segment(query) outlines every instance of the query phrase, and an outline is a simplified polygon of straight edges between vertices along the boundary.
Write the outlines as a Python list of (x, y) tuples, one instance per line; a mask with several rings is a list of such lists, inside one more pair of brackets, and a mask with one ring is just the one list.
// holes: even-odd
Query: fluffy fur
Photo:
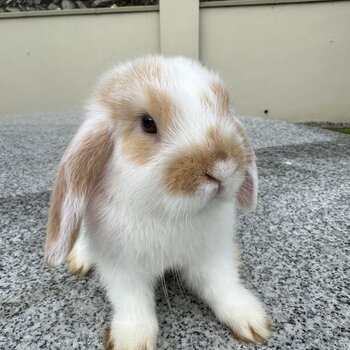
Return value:
[[(93, 263), (99, 272), (113, 306), (114, 314), (108, 337), (106, 348), (120, 350), (156, 349), (158, 324), (155, 312), (154, 287), (157, 280), (167, 269), (176, 268), (181, 272), (189, 287), (209, 304), (220, 321), (226, 324), (237, 338), (248, 343), (261, 341), (270, 337), (270, 323), (261, 304), (240, 282), (235, 261), (233, 242), (236, 205), (246, 209), (255, 209), (257, 197), (257, 174), (253, 149), (241, 123), (235, 118), (230, 108), (228, 93), (219, 77), (196, 62), (181, 57), (169, 58), (157, 56), (141, 58), (118, 66), (104, 75), (88, 105), (86, 120), (76, 134), (62, 159), (52, 194), (45, 254), (48, 264), (55, 265), (62, 263), (69, 252), (70, 270), (86, 272)], [(141, 128), (142, 118), (146, 113), (156, 121), (158, 132), (150, 135)]]

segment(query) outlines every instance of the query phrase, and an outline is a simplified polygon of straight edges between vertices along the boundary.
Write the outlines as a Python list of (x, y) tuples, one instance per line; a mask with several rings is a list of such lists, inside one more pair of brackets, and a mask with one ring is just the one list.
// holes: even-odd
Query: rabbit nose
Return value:
[(207, 170), (205, 174), (209, 180), (214, 181), (219, 183), (219, 184), (224, 181), (229, 179), (234, 173), (237, 167), (235, 163), (232, 161), (216, 161), (211, 169)]
[(224, 185), (223, 187), (222, 181), (218, 179), (215, 177), (214, 177), (208, 173), (205, 174), (208, 180), (217, 185), (216, 192), (217, 195), (220, 195), (223, 191)]
[(220, 185), (221, 184), (221, 180), (217, 179), (214, 175), (213, 177), (209, 172), (206, 172), (205, 174), (207, 178), (211, 181), (216, 182)]

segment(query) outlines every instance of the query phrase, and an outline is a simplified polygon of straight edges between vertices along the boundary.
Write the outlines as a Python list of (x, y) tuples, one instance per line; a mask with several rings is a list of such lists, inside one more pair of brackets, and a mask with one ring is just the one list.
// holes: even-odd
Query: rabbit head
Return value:
[(164, 215), (180, 217), (184, 212), (194, 214), (220, 201), (236, 201), (239, 207), (246, 209), (255, 209), (257, 197), (257, 173), (253, 149), (243, 126), (234, 116), (231, 110), (228, 92), (218, 76), (194, 61), (180, 57), (170, 58), (154, 56), (143, 58), (117, 66), (103, 76), (88, 105), (87, 118), (76, 134), (61, 160), (52, 194), (46, 243), (46, 261), (52, 265), (62, 262), (76, 240), (82, 219), (89, 201), (98, 200), (101, 207), (116, 200), (132, 210), (142, 210), (149, 215)]

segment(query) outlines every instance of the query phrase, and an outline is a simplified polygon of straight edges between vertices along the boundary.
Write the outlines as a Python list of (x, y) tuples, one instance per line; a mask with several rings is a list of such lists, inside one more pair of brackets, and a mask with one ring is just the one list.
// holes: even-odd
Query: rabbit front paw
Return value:
[(272, 321), (267, 315), (260, 301), (246, 289), (232, 305), (230, 312), (230, 314), (225, 317), (226, 321), (225, 323), (229, 326), (232, 336), (243, 343), (250, 344), (260, 343), (265, 341), (272, 335)]
[(157, 330), (150, 330), (148, 325), (130, 325), (124, 324), (116, 327), (112, 322), (112, 327), (107, 327), (104, 334), (104, 350), (157, 350)]
[(67, 258), (68, 265), (68, 269), (69, 273), (74, 274), (78, 274), (85, 275), (91, 270), (92, 266), (91, 262), (87, 253), (85, 249), (78, 244), (77, 245), (78, 241), (74, 246)]

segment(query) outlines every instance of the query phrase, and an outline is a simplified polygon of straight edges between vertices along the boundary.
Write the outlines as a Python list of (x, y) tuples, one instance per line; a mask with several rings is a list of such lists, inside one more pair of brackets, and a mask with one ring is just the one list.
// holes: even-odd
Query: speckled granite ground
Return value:
[[(249, 118), (244, 119), (255, 144), (260, 175), (260, 202), (256, 213), (241, 217), (237, 234), (243, 257), (242, 275), (246, 285), (256, 291), (268, 307), (275, 324), (275, 332), (272, 340), (256, 349), (304, 349), (341, 350), (350, 349), (349, 272), (350, 136), (314, 128), (291, 125), (286, 123)], [(64, 266), (51, 271), (43, 264), (42, 249), (50, 188), (54, 175), (54, 170), (68, 140), (77, 128), (79, 115), (60, 113), (0, 117), (0, 349), (51, 349), (102, 349), (101, 340), (104, 327), (110, 316), (110, 306), (95, 274), (82, 278), (70, 276)], [(225, 328), (218, 323), (209, 309), (188, 292), (180, 288), (175, 277), (169, 274), (166, 278), (171, 307), (167, 305), (162, 288), (158, 288), (157, 301), (160, 324), (159, 349), (197, 350), (202, 349), (247, 349), (242, 345), (230, 338)]]

